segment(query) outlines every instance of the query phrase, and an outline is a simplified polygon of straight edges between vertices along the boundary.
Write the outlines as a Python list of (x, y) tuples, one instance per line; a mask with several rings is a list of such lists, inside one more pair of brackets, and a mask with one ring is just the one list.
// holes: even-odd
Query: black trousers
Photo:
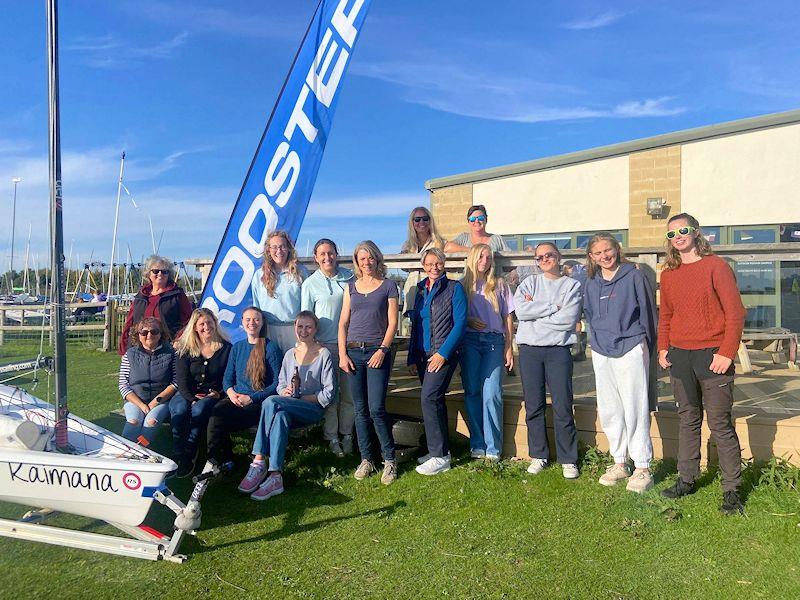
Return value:
[(456, 351), (438, 372), (427, 372), (427, 357), (418, 354), (415, 361), (417, 368), (418, 376), (422, 385), (421, 392), (421, 403), (428, 450), (432, 457), (443, 457), (449, 454), (448, 429), (448, 417), (445, 396), (455, 370), (459, 362), (459, 355)]
[(220, 463), (228, 461), (233, 459), (232, 443), (230, 433), (243, 430), (258, 425), (261, 412), (261, 404), (254, 402), (243, 408), (235, 405), (227, 397), (217, 403), (213, 410), (207, 426), (207, 451), (208, 457), (216, 460)]
[(553, 426), (557, 452), (557, 461), (562, 464), (576, 464), (578, 459), (577, 436), (573, 413), (573, 390), (572, 386), (573, 360), (568, 346), (533, 346), (519, 344), (519, 364), (522, 383), (528, 433), (528, 450), (530, 458), (549, 459), (549, 447), (546, 429), (545, 411), (546, 407), (546, 387), (550, 390), (554, 421)]
[(688, 350), (671, 347), (667, 356), (671, 363), (670, 376), (680, 421), (678, 463), (679, 476), (686, 482), (694, 482), (700, 475), (701, 432), (704, 407), (706, 412), (710, 431), (718, 450), (720, 472), (724, 491), (737, 490), (741, 484), (741, 450), (732, 417), (734, 368), (733, 363), (726, 374), (718, 375), (708, 369), (718, 348), (710, 348), (698, 350)]

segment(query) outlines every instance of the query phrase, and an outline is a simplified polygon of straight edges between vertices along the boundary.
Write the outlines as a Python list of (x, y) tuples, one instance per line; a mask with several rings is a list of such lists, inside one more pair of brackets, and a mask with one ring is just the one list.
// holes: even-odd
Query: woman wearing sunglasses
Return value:
[(176, 359), (174, 350), (163, 337), (161, 321), (154, 317), (145, 317), (132, 328), (131, 343), (122, 358), (119, 374), (119, 390), (125, 402), (123, 407), (126, 421), (122, 434), (126, 439), (148, 445), (154, 438), (159, 424), (169, 415), (169, 401), (177, 389), (176, 376)]
[(678, 469), (679, 477), (674, 485), (661, 492), (667, 498), (678, 498), (693, 492), (700, 473), (701, 426), (705, 409), (711, 434), (717, 446), (723, 493), (722, 513), (729, 515), (744, 511), (739, 491), (741, 480), (741, 451), (732, 416), (734, 367), (733, 361), (739, 345), (746, 315), (733, 271), (724, 260), (714, 255), (708, 242), (703, 236), (698, 221), (689, 214), (681, 213), (669, 219), (666, 244), (666, 258), (660, 281), (660, 317), (658, 331), (658, 363), (669, 372), (680, 420)]
[(270, 338), (278, 345), (283, 353), (295, 346), (294, 321), (301, 308), (301, 288), (303, 280), (309, 275), (305, 266), (299, 263), (294, 244), (286, 232), (278, 230), (270, 233), (264, 245), (262, 268), (254, 273), (251, 284), (253, 304), (264, 312)]
[[(439, 234), (430, 211), (424, 207), (417, 207), (410, 212), (408, 223), (408, 235), (400, 250), (401, 254), (420, 254), (430, 248), (444, 249), (445, 241)], [(411, 270), (408, 274), (403, 289), (403, 300), (402, 314), (410, 318), (409, 311), (414, 307), (418, 282), (423, 278), (423, 272), (419, 270)]]
[(493, 252), (500, 251), (508, 251), (509, 248), (502, 236), (496, 234), (492, 234), (486, 231), (486, 227), (488, 220), (486, 209), (483, 205), (472, 205), (467, 212), (467, 220), (469, 227), (469, 231), (459, 234), (451, 241), (447, 242), (445, 249), (446, 253), (466, 252), (474, 245), (480, 243), (488, 245)]
[[(650, 435), (651, 405), (648, 392), (650, 358), (655, 350), (656, 314), (654, 293), (645, 275), (626, 259), (618, 241), (609, 233), (603, 232), (592, 236), (587, 245), (587, 277), (584, 289), (584, 310), (591, 332), (592, 362), (595, 374), (598, 411), (614, 462), (599, 479), (600, 484), (609, 487), (627, 479), (627, 490), (641, 494), (652, 488), (654, 483), (649, 468), (653, 453)], [(627, 462), (630, 456), (636, 470), (631, 475)]]
[(579, 475), (576, 429), (573, 414), (573, 393), (572, 382), (573, 362), (569, 347), (576, 341), (576, 325), (582, 310), (581, 284), (574, 279), (562, 275), (560, 267), (560, 254), (554, 243), (544, 242), (535, 247), (534, 258), (543, 272), (528, 277), (519, 285), (514, 296), (515, 313), (519, 321), (516, 339), (519, 349), (519, 361), (528, 430), (528, 451), (532, 460), (527, 472), (536, 475), (548, 465), (549, 453), (545, 416), (547, 384), (551, 395), (557, 456), (565, 479), (576, 479)]
[(143, 285), (134, 298), (129, 310), (120, 340), (119, 354), (124, 355), (128, 347), (131, 328), (145, 317), (155, 317), (162, 322), (162, 333), (165, 339), (173, 340), (178, 337), (187, 323), (192, 313), (192, 305), (184, 292), (174, 281), (174, 264), (164, 257), (153, 255), (146, 259), (143, 276)]

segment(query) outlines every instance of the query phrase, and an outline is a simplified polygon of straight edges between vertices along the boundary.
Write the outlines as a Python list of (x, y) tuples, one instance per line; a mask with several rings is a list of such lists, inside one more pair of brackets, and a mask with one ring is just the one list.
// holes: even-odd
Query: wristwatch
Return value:
[(384, 354), (388, 354), (390, 352), (390, 348), (388, 346), (382, 345), (380, 347), (379, 345), (379, 350), (381, 350)]
[(161, 404), (163, 403), (163, 399), (159, 396), (158, 396), (153, 399), (158, 403), (156, 404)]

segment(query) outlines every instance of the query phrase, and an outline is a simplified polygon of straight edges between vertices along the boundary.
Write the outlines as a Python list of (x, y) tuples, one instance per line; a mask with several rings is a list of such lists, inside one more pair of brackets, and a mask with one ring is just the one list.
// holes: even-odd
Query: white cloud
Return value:
[(606, 27), (615, 23), (625, 16), (626, 13), (611, 10), (595, 16), (566, 23), (562, 25), (563, 28), (571, 30), (588, 30)]
[(309, 205), (307, 219), (334, 220), (344, 219), (352, 221), (355, 215), (359, 217), (384, 217), (407, 216), (413, 208), (421, 205), (427, 206), (429, 202), (424, 192), (417, 194), (380, 194), (353, 198), (329, 199), (313, 198)]
[(148, 45), (136, 45), (118, 38), (111, 34), (97, 37), (77, 37), (71, 42), (64, 45), (64, 51), (73, 53), (81, 56), (88, 66), (95, 68), (115, 68), (128, 67), (139, 64), (147, 59), (165, 60), (173, 57), (176, 51), (188, 42), (189, 32), (182, 31), (171, 38)]
[(400, 62), (370, 63), (355, 63), (352, 70), (356, 74), (392, 83), (401, 86), (406, 101), (444, 112), (482, 119), (527, 123), (595, 118), (632, 118), (675, 115), (686, 111), (684, 107), (671, 107), (667, 105), (673, 98), (665, 97), (628, 100), (614, 104), (610, 103), (590, 105), (585, 103), (583, 90), (571, 85), (520, 76), (511, 77), (485, 72), (474, 66), (465, 66), (433, 60), (416, 62), (411, 60)]

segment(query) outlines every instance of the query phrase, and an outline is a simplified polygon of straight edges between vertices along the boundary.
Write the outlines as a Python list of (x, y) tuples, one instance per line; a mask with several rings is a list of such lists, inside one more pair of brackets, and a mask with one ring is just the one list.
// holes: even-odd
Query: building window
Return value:
[(702, 226), (701, 230), (704, 236), (709, 243), (713, 245), (719, 245), (724, 243), (722, 232), (723, 228), (719, 226), (714, 226), (710, 227)]
[(527, 235), (523, 237), (523, 249), (530, 247), (535, 248), (540, 243), (547, 242), (555, 244), (558, 249), (570, 249), (572, 246), (572, 236), (568, 234), (538, 234), (534, 235)]
[(519, 251), (519, 241), (518, 236), (512, 235), (507, 235), (502, 237), (503, 238), (508, 247), (513, 251)]
[(793, 223), (789, 224), (784, 224), (779, 226), (780, 242), (800, 242), (800, 223)]
[(776, 243), (776, 228), (771, 226), (767, 228), (756, 227), (748, 228), (743, 227), (739, 228), (733, 228), (733, 244), (753, 244)]

